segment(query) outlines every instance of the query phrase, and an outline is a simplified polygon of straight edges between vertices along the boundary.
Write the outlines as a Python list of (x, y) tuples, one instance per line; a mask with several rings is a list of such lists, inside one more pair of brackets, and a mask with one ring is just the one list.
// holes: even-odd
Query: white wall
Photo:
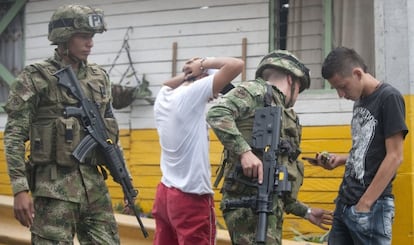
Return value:
[[(97, 34), (94, 39), (95, 45), (89, 60), (97, 63), (109, 70), (122, 45), (125, 33), (130, 25), (133, 29), (129, 34), (129, 41), (132, 59), (139, 78), (144, 74), (149, 82), (153, 96), (156, 96), (162, 82), (172, 76), (172, 46), (175, 41), (178, 45), (176, 70), (179, 72), (185, 60), (193, 56), (227, 56), (242, 57), (242, 39), (247, 38), (246, 79), (252, 79), (257, 65), (261, 57), (268, 52), (269, 30), (269, 0), (212, 0), (208, 1), (198, 0), (128, 0), (121, 1), (109, 0), (83, 0), (81, 4), (97, 7), (104, 10), (108, 31), (102, 34)], [(50, 17), (57, 7), (65, 4), (76, 3), (76, 1), (62, 0), (29, 0), (26, 6), (26, 64), (41, 60), (51, 55), (54, 48), (47, 39), (47, 27)], [(297, 103), (295, 107), (299, 113), (303, 125), (334, 125), (349, 124), (351, 103), (338, 99), (334, 91), (324, 91), (316, 92), (312, 91), (303, 95)], [(122, 128), (154, 128), (152, 106), (145, 100), (136, 100), (132, 106), (116, 112)], [(128, 65), (125, 51), (119, 58), (117, 64), (110, 74), (112, 82), (117, 83)], [(208, 3), (209, 9), (199, 9)], [(241, 75), (235, 81), (241, 81)], [(135, 85), (133, 79), (130, 84)]]
[[(103, 9), (108, 27), (108, 31), (102, 34), (97, 34), (94, 39), (95, 45), (90, 60), (109, 69), (122, 46), (124, 36), (128, 27), (132, 26), (132, 31), (129, 35), (129, 41), (132, 59), (139, 78), (145, 73), (154, 97), (163, 81), (171, 77), (172, 73), (172, 44), (177, 41), (177, 73), (181, 70), (184, 60), (194, 56), (229, 56), (242, 57), (242, 39), (247, 38), (246, 79), (253, 78), (255, 68), (261, 56), (268, 52), (268, 1), (258, 0), (212, 0), (208, 1), (196, 0), (158, 0), (136, 1), (85, 0), (81, 3)], [(26, 10), (26, 64), (41, 60), (51, 55), (53, 49), (47, 40), (47, 25), (51, 15), (58, 6), (75, 2), (65, 0), (55, 1), (48, 0), (38, 1), (34, 0), (27, 3)], [(118, 116), (126, 127), (129, 122), (133, 128), (153, 128), (152, 107), (145, 101), (136, 101), (130, 113), (126, 110), (119, 111)], [(128, 65), (125, 51), (123, 52), (110, 75), (113, 82), (117, 83)], [(208, 3), (209, 9), (199, 9)], [(235, 81), (242, 80), (240, 75)], [(136, 81), (131, 81), (132, 86)]]
[[(81, 3), (103, 9), (108, 28), (107, 32), (95, 36), (95, 46), (89, 60), (109, 68), (121, 47), (126, 30), (131, 25), (133, 29), (129, 36), (132, 58), (135, 63), (135, 67), (140, 75), (145, 73), (152, 86), (158, 86), (164, 80), (171, 76), (172, 47), (173, 41), (178, 43), (178, 59), (177, 70), (181, 69), (183, 61), (193, 56), (241, 56), (242, 52), (241, 46), (243, 38), (247, 38), (247, 67), (250, 79), (260, 57), (268, 51), (268, 1), (258, 0), (214, 0), (208, 1), (210, 8), (204, 10), (199, 8), (205, 5), (207, 1), (193, 0), (153, 0), (141, 1), (131, 0), (127, 1), (87, 0)], [(54, 1), (29, 1), (26, 7), (26, 63), (30, 63), (44, 58), (51, 54), (53, 49), (47, 40), (47, 24), (54, 10), (60, 5), (75, 2), (66, 0)], [(117, 70), (123, 71), (127, 62), (126, 56), (121, 56), (119, 60), (124, 66), (120, 65)], [(113, 74), (114, 82), (121, 74)]]
[(414, 94), (414, 68), (412, 65), (414, 62), (414, 25), (411, 23), (414, 23), (414, 0), (396, 0), (392, 1), (380, 0), (375, 1), (376, 30), (375, 46), (376, 44), (377, 77), (381, 80), (390, 83), (397, 88), (405, 95)]

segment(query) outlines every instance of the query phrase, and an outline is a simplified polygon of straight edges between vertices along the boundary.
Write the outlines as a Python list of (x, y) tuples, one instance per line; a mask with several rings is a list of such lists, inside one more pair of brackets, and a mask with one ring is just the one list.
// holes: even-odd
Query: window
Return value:
[[(5, 102), (7, 98), (9, 89), (9, 83), (11, 83), (15, 76), (19, 74), (23, 68), (24, 63), (23, 58), (23, 17), (24, 11), (22, 10), (24, 5), (24, 1), (2, 1), (0, 4), (0, 27), (5, 27), (0, 30), (0, 103)], [(4, 18), (2, 17), (12, 17), (12, 19)]]
[(286, 48), (287, 34), (288, 17), (289, 7), (289, 0), (282, 0), (278, 1), (275, 2), (277, 2), (275, 18), (276, 18), (275, 23), (276, 36), (275, 37), (276, 48), (285, 50), (287, 47)]
[[(270, 47), (273, 49), (287, 49), (297, 56), (311, 71), (311, 89), (330, 89), (329, 84), (325, 82), (321, 75), (321, 66), (325, 57), (329, 52), (332, 47), (345, 46), (355, 49), (363, 57), (369, 68), (370, 73), (374, 74), (375, 65), (374, 58), (375, 48), (374, 41), (374, 11), (373, 0), (278, 0), (270, 2), (271, 15), (270, 20), (273, 27), (271, 31), (271, 39)], [(331, 42), (325, 46), (326, 41)]]

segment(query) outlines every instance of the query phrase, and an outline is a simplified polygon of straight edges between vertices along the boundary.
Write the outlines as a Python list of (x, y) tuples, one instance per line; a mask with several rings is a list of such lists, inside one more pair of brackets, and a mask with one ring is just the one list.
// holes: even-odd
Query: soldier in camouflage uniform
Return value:
[(284, 211), (305, 218), (324, 229), (328, 229), (324, 225), (331, 224), (332, 216), (330, 212), (317, 208), (310, 208), (297, 200), (297, 195), (303, 180), (304, 168), (303, 163), (297, 159), (301, 151), (299, 147), (301, 138), (301, 127), (297, 116), (293, 108), (299, 93), (310, 87), (309, 70), (292, 54), (286, 51), (276, 50), (265, 56), (261, 61), (256, 72), (256, 80), (243, 82), (223, 97), (208, 111), (207, 120), (228, 153), (227, 163), (224, 167), (224, 182), (222, 190), (222, 196), (221, 208), (233, 244), (254, 244), (258, 217), (251, 208), (228, 208), (225, 204), (226, 202), (256, 195), (257, 188), (246, 185), (243, 181), (251, 181), (254, 177), (260, 184), (263, 179), (263, 169), (260, 155), (252, 151), (252, 132), (255, 109), (264, 107), (264, 98), (266, 93), (271, 94), (272, 100), (271, 105), (282, 106), (283, 110), (280, 149), (282, 153), (278, 157), (278, 161), (287, 168), (292, 186), (291, 194), (280, 198), (274, 194), (273, 215), (268, 216), (267, 244), (281, 244), (283, 216)]
[[(41, 62), (26, 66), (11, 87), (10, 94), (5, 109), (8, 115), (4, 136), (4, 142), (9, 174), (14, 196), (14, 210), (16, 219), (31, 230), (33, 244), (72, 244), (75, 233), (81, 244), (120, 244), (119, 237), (110, 197), (104, 180), (102, 168), (97, 167), (104, 162), (97, 149), (90, 152), (85, 163), (78, 163), (71, 154), (80, 141), (86, 136), (79, 119), (74, 117), (65, 117), (63, 111), (66, 106), (77, 106), (78, 102), (66, 89), (58, 85), (54, 73), (65, 66), (71, 65), (80, 82), (86, 96), (97, 104), (108, 130), (108, 134), (117, 142), (118, 138), (118, 126), (112, 112), (110, 83), (106, 72), (97, 65), (88, 63), (87, 58), (93, 46), (93, 35), (106, 31), (102, 10), (80, 5), (67, 5), (57, 9), (50, 20), (48, 38), (56, 47), (54, 56)], [(30, 140), (30, 156), (25, 161), (25, 143)]]

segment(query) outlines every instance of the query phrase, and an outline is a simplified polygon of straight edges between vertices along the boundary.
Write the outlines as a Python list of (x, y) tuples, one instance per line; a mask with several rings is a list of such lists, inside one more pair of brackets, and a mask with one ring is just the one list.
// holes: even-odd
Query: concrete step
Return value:
[[(0, 245), (30, 245), (30, 232), (28, 228), (24, 227), (14, 218), (13, 211), (13, 197), (0, 195)], [(114, 214), (117, 221), (122, 245), (133, 245), (137, 244), (144, 245), (152, 245), (154, 236), (155, 224), (154, 219), (142, 218), (142, 221), (149, 234), (149, 238), (144, 238), (135, 216), (132, 216), (120, 214)], [(217, 245), (230, 245), (231, 243), (227, 230), (218, 229), (217, 232)], [(317, 245), (316, 243), (292, 241), (288, 240), (283, 240), (283, 245)], [(79, 242), (75, 239), (74, 245), (79, 245)]]

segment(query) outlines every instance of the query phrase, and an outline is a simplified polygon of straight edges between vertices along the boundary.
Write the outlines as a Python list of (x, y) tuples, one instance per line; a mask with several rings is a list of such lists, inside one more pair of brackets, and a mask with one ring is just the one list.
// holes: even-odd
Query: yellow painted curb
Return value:
[[(0, 244), (15, 245), (26, 245), (30, 244), (30, 232), (28, 228), (24, 227), (14, 218), (13, 211), (13, 198), (9, 196), (0, 195)], [(154, 219), (142, 218), (142, 221), (149, 234), (149, 238), (144, 238), (135, 216), (132, 216), (120, 214), (114, 214), (117, 221), (122, 245), (133, 245), (137, 244), (144, 245), (153, 245), (153, 240), (155, 227), (155, 223)], [(229, 245), (231, 244), (229, 236), (226, 230), (219, 229), (217, 232), (217, 245)], [(316, 243), (303, 242), (299, 242), (287, 240), (283, 240), (283, 245), (316, 245)], [(75, 245), (79, 244), (77, 240), (75, 240)]]

